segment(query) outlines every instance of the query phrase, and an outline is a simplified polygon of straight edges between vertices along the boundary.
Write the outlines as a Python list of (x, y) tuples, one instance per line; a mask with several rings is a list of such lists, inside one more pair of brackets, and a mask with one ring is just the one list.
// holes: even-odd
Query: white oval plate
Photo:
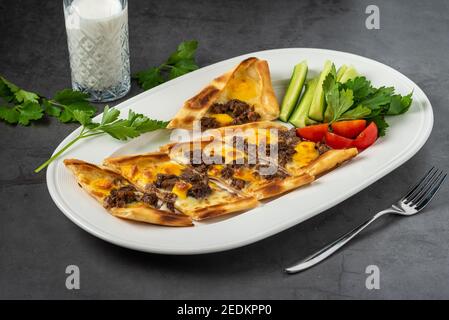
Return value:
[[(185, 100), (195, 94), (212, 79), (227, 71), (246, 57), (255, 56), (269, 62), (273, 83), (277, 96), (281, 99), (294, 65), (305, 58), (309, 65), (309, 75), (318, 74), (327, 58), (338, 66), (345, 64), (353, 65), (376, 86), (395, 86), (397, 93), (406, 94), (414, 90), (413, 105), (408, 113), (387, 119), (390, 125), (386, 137), (380, 139), (371, 147), (347, 164), (322, 177), (309, 186), (297, 190), (264, 204), (257, 208), (241, 214), (197, 224), (190, 228), (172, 228), (129, 222), (111, 216), (94, 200), (79, 188), (74, 178), (63, 165), (62, 158), (76, 158), (95, 163), (101, 163), (103, 159), (123, 147), (124, 143), (115, 140), (108, 136), (102, 136), (80, 142), (47, 168), (47, 183), (50, 194), (56, 204), (66, 216), (83, 229), (100, 238), (120, 246), (142, 251), (169, 254), (195, 254), (222, 251), (252, 243), (287, 229), (339, 203), (370, 185), (408, 160), (422, 147), (431, 132), (433, 124), (433, 114), (430, 102), (422, 90), (412, 81), (397, 71), (381, 63), (353, 54), (321, 49), (294, 48), (263, 51), (232, 58), (203, 68), (133, 97), (117, 106), (122, 112), (129, 108), (153, 118), (168, 120), (173, 117)], [(80, 133), (78, 129), (68, 136), (56, 150)], [(148, 142), (159, 140), (151, 138), (162, 133), (148, 133)], [(157, 149), (158, 145), (154, 144), (150, 148)]]

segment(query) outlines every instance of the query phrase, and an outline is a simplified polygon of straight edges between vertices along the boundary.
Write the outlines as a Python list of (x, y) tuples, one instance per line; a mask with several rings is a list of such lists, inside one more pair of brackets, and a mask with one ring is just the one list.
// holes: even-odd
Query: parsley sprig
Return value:
[(176, 51), (172, 53), (166, 61), (157, 67), (152, 67), (146, 70), (136, 73), (133, 77), (144, 90), (150, 89), (169, 80), (173, 79), (197, 69), (199, 68), (195, 60), (195, 53), (199, 43), (195, 40), (181, 42)]
[(379, 136), (383, 136), (388, 126), (384, 116), (400, 115), (407, 112), (411, 105), (412, 101), (412, 92), (404, 96), (395, 93), (394, 87), (384, 87), (376, 88), (370, 84), (372, 83), (364, 77), (357, 77), (346, 82), (342, 83), (336, 81), (336, 77), (335, 72), (330, 72), (323, 83), (323, 89), (327, 105), (325, 113), (325, 121), (329, 123), (336, 121), (358, 119), (367, 119), (375, 122), (378, 128)]
[(65, 89), (56, 93), (53, 98), (47, 98), (37, 93), (24, 90), (0, 75), (0, 98), (4, 99), (4, 104), (0, 105), (0, 119), (10, 124), (17, 124), (25, 126), (29, 125), (31, 122), (42, 119), (46, 115), (56, 118), (62, 122), (75, 122), (76, 120), (73, 114), (75, 110), (83, 111), (91, 116), (95, 115), (96, 108), (87, 101), (88, 95), (80, 92), (69, 89)]
[(77, 142), (83, 139), (100, 135), (107, 134), (117, 139), (125, 141), (130, 138), (134, 138), (144, 133), (167, 127), (168, 122), (151, 119), (141, 114), (136, 113), (131, 110), (129, 110), (127, 119), (119, 119), (120, 113), (118, 109), (112, 108), (105, 106), (101, 120), (99, 123), (93, 122), (88, 112), (80, 110), (76, 110), (73, 112), (73, 116), (82, 126), (81, 130), (78, 136), (64, 146), (50, 158), (36, 169), (35, 172), (38, 173), (56, 159), (68, 149)]

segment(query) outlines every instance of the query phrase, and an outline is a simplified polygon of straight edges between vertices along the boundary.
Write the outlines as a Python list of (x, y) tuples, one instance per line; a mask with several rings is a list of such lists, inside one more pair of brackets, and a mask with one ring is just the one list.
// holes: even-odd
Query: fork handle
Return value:
[(340, 237), (331, 243), (327, 245), (315, 253), (303, 260), (297, 264), (285, 269), (285, 272), (292, 274), (305, 270), (319, 263), (325, 259), (330, 256), (342, 247), (363, 230), (380, 217), (386, 214), (395, 212), (395, 210), (391, 208), (384, 210), (379, 212), (371, 218), (355, 228)]

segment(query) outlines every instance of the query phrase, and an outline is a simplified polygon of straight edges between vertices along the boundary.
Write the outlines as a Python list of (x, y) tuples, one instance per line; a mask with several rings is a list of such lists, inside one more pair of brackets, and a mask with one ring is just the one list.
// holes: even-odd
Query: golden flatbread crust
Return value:
[(269, 68), (267, 61), (251, 57), (243, 61), (232, 70), (216, 78), (211, 82), (196, 95), (185, 102), (184, 105), (166, 127), (170, 129), (176, 128), (193, 129), (193, 121), (198, 120), (205, 116), (212, 104), (216, 102), (223, 103), (233, 99), (238, 99), (254, 106), (256, 112), (261, 116), (261, 120), (272, 120), (278, 118), (279, 114), (279, 106), (272, 86)]
[(350, 160), (358, 154), (357, 148), (350, 148), (346, 149), (335, 149), (329, 150), (321, 155), (315, 160), (305, 167), (291, 172), (289, 173), (294, 174), (300, 174), (307, 173), (316, 177), (321, 176), (326, 173), (334, 169), (339, 166), (345, 162)]
[(307, 173), (302, 174), (297, 176), (290, 176), (282, 179), (278, 178), (271, 181), (263, 185), (257, 187), (253, 189), (245, 190), (249, 194), (253, 194), (258, 200), (262, 200), (274, 197), (288, 192), (299, 188), (305, 185), (312, 183), (315, 179), (315, 177)]
[[(65, 166), (73, 173), (79, 184), (84, 190), (101, 204), (114, 187), (114, 181), (119, 180), (121, 184), (126, 185), (130, 183), (120, 175), (108, 169), (83, 161), (75, 159), (64, 159)], [(159, 225), (180, 227), (185, 226), (193, 226), (191, 219), (187, 216), (182, 214), (176, 214), (151, 207), (143, 203), (139, 203), (139, 206), (133, 206), (128, 205), (122, 208), (114, 208), (106, 209), (113, 215), (125, 219)], [(94, 185), (95, 181), (100, 181), (102, 185), (101, 189)]]
[[(175, 202), (175, 206), (179, 211), (195, 220), (200, 220), (226, 214), (250, 209), (257, 206), (258, 202), (254, 197), (244, 196), (229, 191), (225, 188), (220, 186), (214, 182), (209, 182), (213, 190), (211, 195), (203, 199), (196, 199), (188, 196), (184, 200), (178, 197)], [(187, 167), (181, 163), (171, 160), (168, 154), (161, 152), (154, 152), (140, 155), (124, 156), (113, 158), (108, 158), (104, 160), (104, 165), (115, 172), (119, 173), (127, 179), (140, 190), (144, 191), (147, 184), (152, 182), (161, 168), (164, 170), (173, 166), (178, 166), (183, 169), (177, 172), (171, 171), (172, 174), (179, 175), (182, 170)], [(141, 176), (152, 177), (148, 179), (141, 179)], [(158, 190), (161, 194), (168, 192), (164, 190)], [(168, 173), (163, 170), (162, 173)]]

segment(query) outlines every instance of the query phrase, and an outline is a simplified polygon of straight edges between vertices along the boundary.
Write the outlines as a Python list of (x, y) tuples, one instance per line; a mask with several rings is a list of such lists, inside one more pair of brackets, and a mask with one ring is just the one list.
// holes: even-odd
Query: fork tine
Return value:
[(409, 197), (408, 202), (410, 203), (414, 203), (416, 204), (419, 200), (423, 199), (422, 198), (433, 186), (443, 174), (443, 171), (437, 169), (427, 180), (425, 184), (424, 182), (423, 184), (419, 191), (414, 194), (414, 195)]
[(429, 192), (416, 204), (416, 208), (418, 211), (423, 209), (433, 198), (445, 180), (447, 176), (447, 173), (445, 173), (437, 182)]
[(400, 201), (403, 201), (409, 198), (417, 189), (432, 172), (434, 171), (435, 167), (433, 166), (418, 182), (414, 185)]

